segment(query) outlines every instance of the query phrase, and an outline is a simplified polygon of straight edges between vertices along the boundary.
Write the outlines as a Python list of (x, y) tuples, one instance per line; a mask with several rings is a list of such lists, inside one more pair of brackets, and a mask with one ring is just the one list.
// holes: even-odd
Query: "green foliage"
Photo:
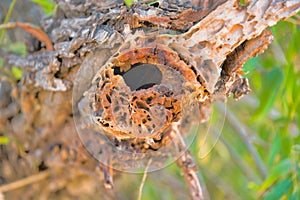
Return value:
[(132, 3), (135, 1), (133, 0), (124, 0), (124, 2), (128, 8), (130, 8)]
[(284, 196), (290, 189), (292, 185), (292, 181), (290, 179), (286, 179), (276, 184), (272, 189), (264, 198), (264, 200), (277, 200)]
[(259, 189), (259, 193), (263, 193), (265, 191), (274, 184), (275, 184), (277, 180), (281, 177), (286, 175), (290, 170), (292, 166), (292, 164), (291, 160), (287, 159), (286, 159), (277, 164), (271, 169), (270, 173), (266, 179), (263, 182), (260, 186)]
[(11, 72), (12, 70), (12, 73), (16, 80), (20, 80), (22, 77), (22, 71), (23, 73), (22, 69), (18, 68), (14, 66), (13, 65)]
[(264, 75), (264, 80), (262, 83), (261, 93), (259, 96), (259, 100), (260, 104), (258, 108), (254, 114), (253, 113), (252, 119), (259, 120), (259, 119), (263, 119), (269, 112), (273, 106), (276, 98), (280, 90), (279, 89), (283, 81), (283, 73), (281, 69), (276, 67), (274, 67)]
[(52, 15), (52, 14), (54, 11), (56, 7), (56, 4), (51, 0), (30, 0), (33, 2), (41, 6), (44, 11), (46, 15)]
[[(0, 73), (1, 71), (5, 72), (6, 76), (10, 77), (13, 81), (17, 81), (21, 79), (23, 71), (23, 70), (14, 66), (9, 70), (5, 68), (4, 63), (2, 58), (0, 58)], [(5, 49), (10, 52), (24, 56), (27, 54), (26, 49), (26, 47), (24, 43), (18, 42), (14, 42), (16, 43), (10, 43), (6, 45), (5, 44)]]
[(240, 0), (239, 3), (240, 5), (245, 6), (249, 4), (250, 3), (246, 0)]
[(27, 53), (26, 47), (24, 43), (20, 42), (16, 42), (14, 43), (10, 43), (7, 45), (5, 45), (5, 49), (10, 52), (20, 55), (25, 56)]

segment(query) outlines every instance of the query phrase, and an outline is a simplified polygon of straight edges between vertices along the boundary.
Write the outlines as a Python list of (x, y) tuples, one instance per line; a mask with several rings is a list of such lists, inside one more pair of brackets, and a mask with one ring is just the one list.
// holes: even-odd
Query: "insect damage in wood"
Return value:
[[(179, 159), (177, 163), (181, 167), (188, 182), (192, 198), (199, 199), (202, 194), (191, 159), (180, 139), (177, 133), (187, 134), (193, 122), (200, 123), (208, 120), (211, 103), (220, 100), (225, 101), (231, 95), (237, 99), (250, 91), (247, 79), (243, 77), (242, 66), (246, 60), (264, 51), (272, 40), (271, 31), (265, 31), (269, 26), (298, 12), (300, 5), (299, 1), (269, 1), (265, 0), (251, 1), (246, 5), (241, 5), (235, 0), (194, 1), (198, 7), (186, 1), (160, 1), (154, 6), (140, 2), (133, 4), (129, 10), (122, 1), (91, 0), (85, 1), (58, 1), (58, 10), (56, 16), (42, 20), (42, 29), (49, 35), (55, 50), (47, 53), (38, 47), (31, 47), (35, 53), (22, 57), (0, 51), (7, 67), (16, 66), (24, 69), (21, 81), (17, 83), (1, 79), (0, 108), (1, 117), (0, 132), (19, 139), (22, 149), (15, 145), (7, 145), (1, 153), (3, 157), (0, 168), (6, 183), (34, 174), (46, 169), (50, 171), (49, 179), (31, 187), (32, 193), (25, 193), (26, 187), (17, 191), (8, 193), (8, 198), (23, 194), (25, 198), (34, 198), (42, 189), (45, 199), (55, 193), (64, 197), (77, 196), (83, 198), (93, 199), (97, 194), (102, 196), (107, 193), (106, 199), (111, 199), (115, 196), (101, 186), (104, 179), (106, 188), (112, 188), (112, 176), (110, 167), (129, 170), (136, 167), (146, 166), (151, 157), (150, 170), (158, 169), (165, 165), (170, 154)], [(143, 81), (130, 83), (131, 75), (142, 72), (145, 67), (157, 76)], [(15, 175), (4, 170), (18, 165), (26, 170)], [(98, 160), (104, 163), (104, 167), (99, 167)], [(177, 152), (170, 151), (170, 146), (175, 148)], [(86, 189), (85, 184), (91, 186)]]

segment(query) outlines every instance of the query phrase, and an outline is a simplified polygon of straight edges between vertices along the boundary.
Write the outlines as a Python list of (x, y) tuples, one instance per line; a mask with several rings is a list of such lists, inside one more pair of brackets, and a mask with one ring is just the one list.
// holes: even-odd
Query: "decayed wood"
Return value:
[[(243, 6), (236, 0), (197, 1), (200, 6), (197, 10), (190, 4), (185, 1), (160, 1), (158, 6), (152, 6), (148, 4), (136, 3), (128, 10), (122, 1), (90, 0), (79, 2), (63, 0), (58, 2), (59, 8), (56, 16), (44, 20), (42, 24), (44, 29), (48, 34), (54, 46), (54, 51), (46, 52), (36, 48), (36, 52), (25, 57), (9, 55), (0, 50), (0, 54), (5, 60), (6, 67), (16, 66), (23, 69), (23, 76), (20, 82), (5, 86), (4, 92), (0, 94), (0, 133), (4, 133), (13, 139), (17, 137), (19, 144), (11, 143), (1, 150), (1, 172), (4, 176), (6, 182), (11, 182), (22, 177), (29, 176), (43, 170), (48, 169), (50, 174), (49, 182), (44, 182), (38, 185), (32, 185), (32, 191), (38, 194), (42, 187), (46, 197), (52, 192), (61, 191), (61, 195), (71, 195), (93, 199), (95, 193), (104, 194), (97, 189), (105, 177), (97, 169), (98, 164), (88, 153), (78, 137), (73, 119), (72, 102), (72, 91), (74, 83), (81, 86), (77, 89), (82, 93), (89, 88), (90, 82), (99, 69), (117, 52), (124, 56), (124, 51), (133, 52), (132, 49), (142, 49), (146, 52), (161, 45), (158, 49), (170, 58), (177, 58), (176, 62), (184, 63), (186, 67), (179, 69), (195, 91), (200, 104), (201, 115), (206, 116), (201, 120), (205, 121), (209, 112), (208, 108), (211, 102), (220, 99), (224, 100), (231, 92), (237, 98), (250, 91), (248, 82), (240, 76), (242, 64), (249, 58), (264, 51), (271, 40), (271, 34), (264, 30), (282, 20), (299, 12), (300, 4), (298, 0), (273, 1), (267, 0), (254, 0)], [(194, 198), (200, 197), (201, 189), (193, 168), (186, 164), (192, 160), (186, 152), (178, 163), (183, 170)], [(17, 166), (25, 169), (17, 174), (7, 173), (7, 167), (13, 169)], [(87, 183), (92, 187), (78, 190), (78, 182)], [(150, 32), (154, 33), (152, 44), (143, 41), (149, 37)], [(12, 116), (7, 113), (7, 109), (11, 107), (16, 108)], [(6, 75), (1, 73), (0, 83), (6, 82)], [(78, 70), (83, 78), (75, 79), (75, 75)], [(81, 70), (83, 65), (90, 66), (87, 70)], [(9, 197), (23, 193), (20, 189), (20, 193), (8, 194)], [(35, 194), (28, 194), (27, 198), (31, 198)], [(109, 176), (108, 181), (110, 187), (112, 182)], [(136, 31), (137, 28), (143, 28), (143, 31)], [(109, 195), (107, 199), (113, 198)]]
[[(237, 1), (231, 0), (223, 4), (211, 13), (204, 19), (190, 29), (183, 37), (185, 41), (180, 41), (181, 37), (177, 36), (176, 42), (179, 44), (184, 44), (185, 48), (193, 49), (192, 60), (199, 68), (204, 77), (209, 77), (209, 80), (205, 80), (209, 90), (212, 91), (219, 77), (219, 74), (221, 70), (220, 65), (226, 60), (226, 56), (230, 53), (245, 41), (252, 39), (260, 35), (264, 29), (275, 24), (280, 19), (285, 19), (299, 11), (300, 3), (299, 1), (271, 1), (267, 0), (255, 1), (250, 1), (249, 5), (244, 7), (239, 5)], [(206, 60), (210, 60), (212, 64), (209, 70), (201, 66)], [(214, 72), (207, 75), (207, 71)]]

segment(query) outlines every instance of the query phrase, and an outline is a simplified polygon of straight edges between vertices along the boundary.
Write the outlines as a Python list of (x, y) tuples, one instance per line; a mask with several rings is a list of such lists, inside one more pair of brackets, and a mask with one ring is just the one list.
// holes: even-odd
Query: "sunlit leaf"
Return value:
[(133, 0), (124, 0), (124, 2), (126, 5), (126, 6), (130, 8), (132, 3), (135, 1)]
[(279, 164), (275, 165), (275, 166), (271, 171), (268, 177), (267, 178), (260, 187), (259, 192), (260, 193), (262, 193), (271, 186), (281, 177), (288, 173), (289, 173), (290, 170), (292, 166), (292, 164), (291, 160), (287, 159), (282, 161)]
[(264, 200), (277, 200), (279, 199), (284, 195), (290, 190), (292, 185), (292, 181), (290, 179), (286, 179), (282, 181), (275, 185), (269, 193), (265, 196)]
[(51, 0), (30, 0), (33, 2), (41, 6), (46, 14), (47, 15), (51, 15), (53, 12), (56, 6), (56, 4)]

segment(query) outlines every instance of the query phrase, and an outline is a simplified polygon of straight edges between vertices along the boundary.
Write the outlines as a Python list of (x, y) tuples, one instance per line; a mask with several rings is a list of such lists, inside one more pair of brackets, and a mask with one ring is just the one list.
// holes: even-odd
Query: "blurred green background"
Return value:
[[(199, 167), (203, 182), (206, 186), (210, 199), (253, 199), (276, 200), (281, 199), (300, 200), (300, 135), (299, 131), (300, 115), (300, 13), (286, 21), (280, 22), (271, 29), (274, 35), (274, 41), (265, 53), (249, 60), (244, 66), (245, 75), (249, 80), (252, 92), (238, 101), (229, 98), (226, 104), (226, 115), (222, 106), (215, 105), (209, 131), (205, 128), (199, 130), (198, 137), (193, 144), (191, 151)], [(187, 187), (184, 181), (183, 174), (177, 166), (174, 164), (164, 169), (166, 180), (159, 177), (154, 173), (149, 174), (144, 186), (142, 199), (180, 199), (180, 193), (187, 193)], [(131, 184), (126, 186), (128, 194), (128, 199), (136, 197), (136, 191), (141, 180), (141, 176), (136, 176), (135, 178), (131, 177)], [(19, 41), (15, 43), (10, 43), (6, 48), (22, 55), (26, 54), (24, 45)], [(50, 1), (44, 1), (34, 0), (34, 2), (41, 6), (48, 16), (56, 6)], [(16, 79), (20, 79), (21, 72), (14, 67), (12, 73)], [(1, 137), (0, 143), (4, 144), (9, 142), (7, 138)], [(208, 133), (208, 141), (203, 144), (203, 137)], [(207, 155), (200, 155), (201, 149), (206, 149)], [(116, 186), (121, 189), (124, 186)], [(4, 33), (0, 33), (1, 38)]]

